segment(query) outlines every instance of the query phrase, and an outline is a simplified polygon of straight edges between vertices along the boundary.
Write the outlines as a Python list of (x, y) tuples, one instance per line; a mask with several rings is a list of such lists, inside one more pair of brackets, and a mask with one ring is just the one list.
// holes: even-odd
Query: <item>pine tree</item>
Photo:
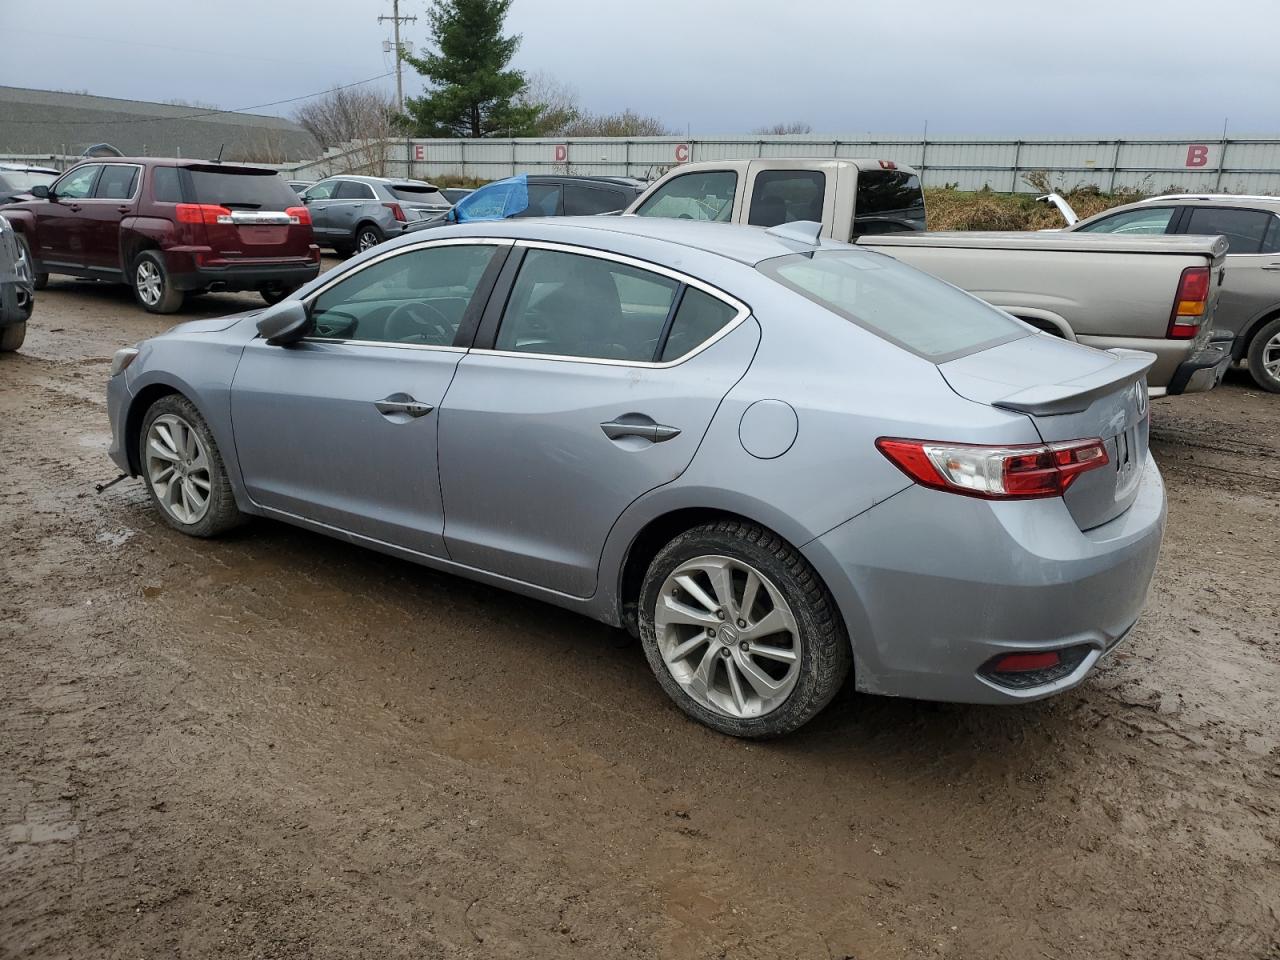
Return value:
[(435, 0), (427, 14), (436, 51), (421, 57), (405, 57), (432, 86), (422, 97), (406, 99), (406, 109), (414, 135), (428, 137), (528, 136), (542, 109), (516, 100), (527, 84), (522, 72), (507, 68), (521, 40), (519, 35), (503, 36), (504, 21), (512, 0)]

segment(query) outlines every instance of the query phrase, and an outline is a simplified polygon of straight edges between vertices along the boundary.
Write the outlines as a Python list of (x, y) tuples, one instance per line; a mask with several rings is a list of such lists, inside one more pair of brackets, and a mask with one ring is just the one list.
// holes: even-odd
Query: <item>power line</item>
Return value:
[(245, 113), (263, 108), (291, 103), (366, 84), (391, 76), (394, 70), (359, 81), (328, 88), (324, 90), (300, 96), (245, 107), (230, 109), (212, 109), (190, 114), (170, 117), (149, 117), (124, 120), (56, 120), (44, 119), (22, 120), (2, 120), (0, 124), (12, 125), (23, 124), (92, 125), (107, 123), (122, 125), (127, 124), (180, 121), (225, 114)]

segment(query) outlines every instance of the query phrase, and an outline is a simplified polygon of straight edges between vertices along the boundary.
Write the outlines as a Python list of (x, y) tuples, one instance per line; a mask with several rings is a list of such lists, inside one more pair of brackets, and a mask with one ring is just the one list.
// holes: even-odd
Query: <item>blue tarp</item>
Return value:
[(457, 222), (496, 220), (508, 218), (526, 210), (529, 205), (527, 175), (520, 175), (515, 177), (493, 182), (476, 190), (457, 203), (453, 209)]

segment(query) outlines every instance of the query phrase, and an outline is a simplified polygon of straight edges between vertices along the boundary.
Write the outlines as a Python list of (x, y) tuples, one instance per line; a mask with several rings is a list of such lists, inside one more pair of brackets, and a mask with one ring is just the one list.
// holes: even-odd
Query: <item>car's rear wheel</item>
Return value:
[(36, 266), (30, 246), (24, 235), (19, 233), (17, 237), (18, 242), (22, 249), (23, 254), (32, 272), (33, 283), (35, 290), (42, 290), (47, 288), (49, 280), (49, 273), (45, 272), (36, 272)]
[(795, 548), (770, 531), (746, 522), (726, 520), (693, 528), (671, 540), (650, 563), (641, 592), (639, 626), (646, 657), (664, 690), (689, 716), (725, 734), (742, 737), (771, 737), (795, 730), (817, 714), (832, 698), (845, 680), (851, 661), (850, 644), (831, 595), (815, 571)]
[(162, 258), (156, 251), (148, 250), (139, 254), (135, 259), (131, 268), (130, 280), (137, 300), (148, 312), (163, 314), (173, 313), (180, 309), (185, 299), (183, 291), (174, 288)]
[(1248, 364), (1251, 375), (1258, 385), (1269, 391), (1280, 393), (1280, 318), (1276, 318), (1261, 328), (1251, 341), (1248, 352)]
[(357, 229), (355, 237), (355, 252), (361, 253), (383, 242), (385, 235), (375, 224), (363, 224)]
[(0, 352), (12, 352), (17, 350), (24, 344), (27, 324), (22, 322), (0, 328)]
[(139, 440), (142, 473), (151, 499), (169, 525), (190, 536), (213, 537), (241, 523), (244, 517), (236, 505), (225, 466), (206, 422), (190, 401), (179, 395), (171, 394), (157, 400), (144, 415)]

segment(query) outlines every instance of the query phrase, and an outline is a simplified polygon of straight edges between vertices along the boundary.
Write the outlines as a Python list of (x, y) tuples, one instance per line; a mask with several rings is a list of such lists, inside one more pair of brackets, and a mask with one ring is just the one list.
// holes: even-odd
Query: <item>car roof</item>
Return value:
[(644, 182), (631, 178), (596, 175), (529, 174), (527, 178), (529, 182), (544, 183), (600, 183), (626, 186), (639, 189), (645, 186)]
[(1280, 196), (1255, 195), (1213, 194), (1203, 194), (1186, 193), (1182, 194), (1167, 194), (1144, 198), (1136, 203), (1143, 204), (1174, 201), (1189, 202), (1233, 203), (1248, 202), (1260, 202), (1276, 204), (1280, 204)]
[(21, 172), (34, 172), (56, 174), (61, 172), (54, 168), (36, 165), (9, 163), (0, 163), (0, 171)]
[(341, 173), (329, 175), (323, 179), (342, 179), (366, 183), (374, 185), (396, 185), (400, 184), (433, 187), (434, 185), (426, 181), (409, 178), (396, 178)]

